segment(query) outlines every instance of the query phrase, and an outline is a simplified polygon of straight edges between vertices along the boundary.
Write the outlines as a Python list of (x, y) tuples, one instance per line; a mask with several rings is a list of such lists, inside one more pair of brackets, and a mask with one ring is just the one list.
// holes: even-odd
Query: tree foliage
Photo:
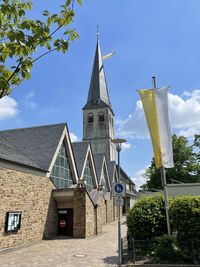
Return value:
[[(54, 51), (61, 51), (64, 53), (68, 50), (70, 42), (75, 40), (78, 36), (77, 32), (73, 29), (68, 28), (69, 24), (73, 21), (74, 16), (74, 12), (73, 8), (74, 4), (74, 0), (66, 0), (64, 4), (60, 8), (60, 13), (51, 14), (48, 10), (43, 11), (42, 20), (28, 18), (28, 14), (31, 15), (30, 11), (32, 8), (32, 2), (29, 0), (2, 0), (0, 6), (0, 86), (0, 99), (13, 91), (15, 87), (21, 83), (23, 79), (30, 79), (30, 71), (35, 61), (47, 54)], [(62, 37), (58, 37), (58, 31), (62, 28), (64, 32), (59, 35)], [(36, 52), (42, 47), (40, 55)], [(80, 4), (81, 4), (81, 0), (75, 0)]]
[(197, 150), (196, 155), (197, 160), (200, 164), (200, 135), (198, 134), (197, 136), (197, 133), (194, 137), (194, 142), (193, 147)]
[[(193, 152), (194, 145), (189, 146), (187, 138), (182, 136), (178, 136), (174, 134), (172, 137), (173, 149), (174, 164), (174, 168), (168, 169), (166, 171), (166, 177), (167, 183), (171, 183), (175, 180), (186, 183), (191, 182), (189, 183), (196, 182), (200, 182), (200, 165), (198, 161), (196, 153)], [(146, 190), (158, 189), (162, 189), (161, 181), (160, 170), (155, 168), (155, 162), (153, 157), (150, 167), (146, 170), (145, 176), (147, 180), (146, 184), (141, 187)], [(196, 146), (200, 143), (200, 139), (196, 138)]]

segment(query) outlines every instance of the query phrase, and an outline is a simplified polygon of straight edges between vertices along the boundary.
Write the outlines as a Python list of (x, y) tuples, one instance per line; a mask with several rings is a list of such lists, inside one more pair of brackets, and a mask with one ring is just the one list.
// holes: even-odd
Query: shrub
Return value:
[(182, 249), (191, 250), (191, 242), (193, 241), (200, 240), (200, 197), (185, 196), (183, 197), (176, 197), (172, 202), (170, 206), (170, 216), (172, 224), (173, 231), (177, 234), (177, 239), (179, 243), (180, 247), (182, 247)]
[(169, 235), (164, 235), (161, 237), (156, 238), (156, 244), (153, 248), (151, 252), (151, 254), (153, 261), (161, 263), (174, 263), (189, 262), (191, 261), (190, 258), (183, 254), (178, 246), (177, 241), (172, 237), (167, 236)]
[(167, 231), (165, 215), (164, 200), (163, 196), (160, 194), (155, 195), (142, 197), (137, 202), (129, 211), (127, 215), (127, 224), (128, 230), (127, 234), (128, 240), (134, 239), (139, 240), (150, 240), (154, 238), (162, 235), (166, 233)]

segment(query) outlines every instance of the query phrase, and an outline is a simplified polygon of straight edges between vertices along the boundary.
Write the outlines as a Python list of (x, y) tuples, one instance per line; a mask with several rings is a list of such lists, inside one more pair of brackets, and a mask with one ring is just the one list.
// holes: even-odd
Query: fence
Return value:
[[(134, 263), (143, 262), (154, 262), (154, 260), (152, 256), (152, 251), (156, 251), (155, 250), (156, 245), (157, 247), (158, 241), (154, 240), (136, 240), (132, 239), (128, 244), (127, 240), (124, 238), (122, 240), (122, 258), (123, 262), (125, 262), (130, 261)], [(179, 248), (181, 252), (184, 256), (181, 260), (181, 263), (184, 263), (184, 261), (188, 263), (199, 264), (200, 262), (200, 240), (190, 240), (192, 241), (182, 242), (184, 243), (179, 243)], [(170, 243), (168, 249), (170, 250)], [(172, 260), (174, 260), (173, 257)]]

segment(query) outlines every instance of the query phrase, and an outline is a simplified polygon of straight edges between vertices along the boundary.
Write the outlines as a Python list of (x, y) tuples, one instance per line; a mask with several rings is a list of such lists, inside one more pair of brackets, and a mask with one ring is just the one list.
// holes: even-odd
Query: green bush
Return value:
[(179, 247), (178, 246), (177, 241), (172, 237), (167, 236), (169, 235), (164, 235), (161, 237), (156, 238), (156, 244), (153, 248), (151, 252), (151, 256), (153, 261), (155, 262), (164, 263), (174, 263), (191, 262), (191, 259), (182, 253)]
[[(129, 211), (127, 215), (127, 236), (130, 249), (132, 244), (132, 239), (145, 241), (151, 240), (157, 244), (152, 251), (153, 259), (159, 262), (188, 262), (192, 260), (195, 262), (200, 262), (200, 253), (199, 255), (200, 247), (200, 197), (187, 196), (170, 199), (169, 206), (169, 214), (172, 232), (174, 239), (165, 235), (167, 232), (167, 226), (165, 217), (164, 198), (162, 194), (155, 194), (157, 195), (143, 197), (137, 201), (137, 203)], [(160, 236), (157, 241), (155, 239)]]
[(170, 215), (172, 226), (173, 231), (176, 233), (178, 242), (179, 242), (180, 247), (183, 249), (191, 250), (191, 241), (193, 241), (200, 240), (200, 197), (185, 196), (183, 197), (176, 197), (172, 202), (170, 206)]
[(137, 202), (129, 211), (127, 215), (127, 224), (128, 230), (127, 234), (128, 240), (134, 239), (139, 240), (150, 240), (161, 235), (165, 234), (167, 230), (165, 217), (164, 198), (160, 193), (156, 195), (143, 197), (137, 201)]

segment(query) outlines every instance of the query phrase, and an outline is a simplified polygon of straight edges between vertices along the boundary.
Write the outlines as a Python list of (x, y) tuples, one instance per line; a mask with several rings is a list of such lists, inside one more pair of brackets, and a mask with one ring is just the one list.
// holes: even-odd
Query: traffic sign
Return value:
[(114, 206), (123, 206), (123, 198), (121, 197), (114, 197)]
[(61, 228), (65, 228), (66, 225), (66, 221), (63, 219), (61, 219), (59, 223), (59, 225)]
[(113, 186), (113, 196), (119, 196), (117, 197), (121, 196), (125, 196), (125, 185), (121, 183), (114, 183)]

